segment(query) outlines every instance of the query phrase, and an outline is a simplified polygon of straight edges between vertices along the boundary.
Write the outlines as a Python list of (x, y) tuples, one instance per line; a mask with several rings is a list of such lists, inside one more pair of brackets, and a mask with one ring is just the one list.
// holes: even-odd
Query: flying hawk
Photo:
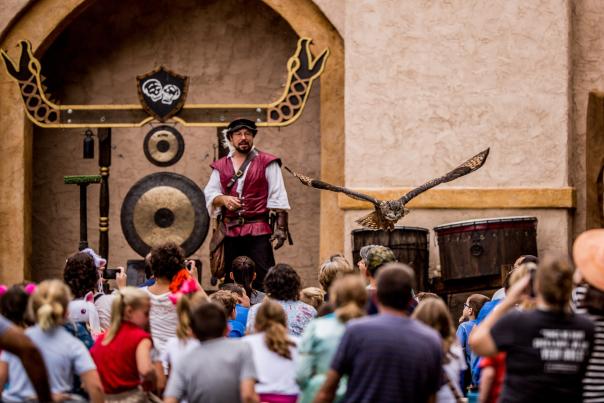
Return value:
[(411, 200), (420, 194), (442, 183), (449, 182), (466, 175), (477, 170), (484, 165), (490, 150), (489, 148), (474, 156), (443, 176), (432, 180), (408, 192), (399, 199), (383, 201), (372, 197), (343, 187), (337, 186), (297, 173), (285, 166), (285, 169), (300, 180), (304, 185), (323, 190), (343, 193), (350, 197), (358, 200), (367, 201), (373, 204), (375, 209), (372, 213), (357, 220), (356, 222), (364, 227), (375, 230), (386, 229), (392, 231), (396, 223), (410, 211), (404, 206)]

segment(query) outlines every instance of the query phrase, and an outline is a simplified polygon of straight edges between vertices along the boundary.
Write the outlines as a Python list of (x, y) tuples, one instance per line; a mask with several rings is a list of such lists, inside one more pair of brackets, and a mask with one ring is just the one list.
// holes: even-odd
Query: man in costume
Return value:
[[(275, 241), (275, 249), (280, 248), (287, 239), (291, 245), (291, 239), (288, 232), (288, 216), (289, 204), (280, 167), (281, 163), (279, 158), (254, 148), (254, 141), (257, 131), (256, 123), (247, 119), (236, 119), (229, 124), (226, 133), (232, 149), (229, 155), (213, 162), (211, 166), (213, 170), (209, 181), (204, 191), (208, 210), (219, 217), (218, 230), (223, 232), (224, 267), (225, 281), (230, 281), (229, 274), (232, 262), (239, 255), (249, 256), (256, 264), (257, 275), (253, 288), (262, 289), (263, 279), (269, 268), (275, 264), (271, 242)], [(212, 253), (218, 243), (215, 232), (210, 248)], [(274, 230), (269, 223), (270, 214)]]

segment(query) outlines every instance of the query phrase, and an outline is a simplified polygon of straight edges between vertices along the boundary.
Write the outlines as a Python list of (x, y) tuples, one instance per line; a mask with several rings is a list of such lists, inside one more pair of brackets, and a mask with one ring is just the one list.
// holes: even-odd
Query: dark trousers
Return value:
[(253, 288), (257, 290), (263, 291), (263, 284), (264, 278), (269, 268), (275, 265), (275, 263), (272, 246), (270, 242), (270, 234), (265, 235), (236, 237), (225, 237), (224, 242), (224, 254), (225, 282), (232, 282), (230, 276), (232, 261), (239, 256), (247, 256), (255, 262), (256, 268), (256, 278), (253, 284)]

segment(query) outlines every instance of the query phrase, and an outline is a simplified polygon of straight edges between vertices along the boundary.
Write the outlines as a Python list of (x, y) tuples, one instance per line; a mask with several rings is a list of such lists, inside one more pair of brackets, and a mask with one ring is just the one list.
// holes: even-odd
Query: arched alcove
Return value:
[[(127, 2), (113, 0), (94, 3), (66, 28), (46, 50), (41, 60), (49, 91), (65, 104), (137, 104), (135, 77), (162, 65), (191, 78), (187, 102), (204, 104), (263, 103), (279, 98), (287, 76), (286, 63), (295, 48), (298, 37), (284, 19), (261, 1), (220, 0), (167, 2), (163, 0), (131, 0)], [(61, 184), (63, 175), (95, 173), (98, 169), (96, 161), (81, 159), (83, 131), (75, 129), (61, 130), (35, 127), (33, 138), (34, 183), (33, 204), (33, 277), (37, 280), (60, 274), (64, 257), (77, 249), (79, 234), (78, 189)], [(150, 173), (166, 171), (182, 174), (203, 188), (209, 177), (216, 139), (216, 129), (175, 126), (184, 136), (185, 151), (182, 159), (173, 166), (162, 168), (152, 165), (143, 154), (143, 139), (155, 124), (136, 129), (126, 128), (112, 129), (113, 144), (110, 183), (110, 265), (125, 265), (127, 260), (141, 258), (128, 245), (120, 227), (120, 209), (126, 194), (137, 181)], [(301, 119), (289, 127), (261, 129), (257, 139), (258, 148), (278, 155), (288, 164), (299, 167), (313, 175), (320, 175), (320, 148), (319, 87), (315, 87)], [(309, 285), (315, 281), (319, 255), (319, 193), (307, 190), (286, 176), (286, 183), (292, 206), (291, 225), (296, 241), (295, 247), (286, 247), (277, 252), (276, 259), (292, 263)], [(89, 241), (92, 247), (98, 245), (98, 186), (90, 186), (88, 212)], [(196, 253), (208, 267), (207, 242)]]
[[(30, 123), (25, 119), (16, 86), (3, 72), (0, 89), (4, 103), (0, 122), (6, 129), (0, 134), (8, 156), (0, 162), (0, 172), (9, 185), (5, 193), (11, 197), (0, 197), (0, 240), (7, 249), (0, 256), (0, 274), (5, 282), (14, 282), (30, 276), (32, 245), (31, 219), (32, 205), (32, 187), (34, 167), (33, 131)], [(315, 4), (311, 1), (289, 0), (285, 1), (263, 0), (268, 7), (257, 5), (267, 11), (274, 10), (274, 15), (280, 15), (298, 36), (308, 36), (314, 38), (315, 50), (329, 47), (332, 53), (321, 81), (320, 106), (320, 176), (331, 181), (343, 182), (344, 123), (343, 118), (343, 43), (341, 37)], [(1, 46), (14, 56), (14, 46), (20, 38), (31, 40), (37, 57), (41, 57), (61, 36), (65, 29), (69, 30), (89, 8), (94, 9), (94, 2), (90, 0), (42, 0), (28, 4), (11, 22), (0, 36)], [(320, 252), (316, 255), (324, 257), (336, 250), (343, 250), (343, 213), (338, 209), (336, 195), (321, 194), (320, 199)], [(77, 83), (71, 83), (72, 92), (63, 95), (76, 97), (90, 90), (97, 95), (96, 88), (79, 88)], [(307, 256), (314, 253), (299, 245), (307, 239), (302, 232), (301, 239), (296, 239), (298, 246), (290, 252)], [(36, 260), (36, 270), (50, 274), (47, 260)], [(80, 140), (61, 145), (73, 148), (74, 155), (80, 155)], [(57, 211), (64, 206), (42, 203), (42, 208)], [(62, 94), (62, 85), (68, 87), (70, 83), (54, 83), (57, 96)], [(136, 65), (127, 65), (133, 76), (142, 73)], [(94, 216), (89, 221), (91, 242), (95, 232)], [(291, 141), (295, 136), (274, 135), (283, 142)], [(117, 222), (113, 216), (111, 230), (118, 233)], [(35, 153), (46, 151), (41, 143), (36, 145)], [(35, 184), (42, 187), (46, 178), (38, 177)], [(85, 43), (89, 32), (84, 29), (80, 39)], [(90, 85), (102, 86), (103, 81), (94, 80)], [(67, 134), (58, 130), (55, 139)], [(90, 168), (94, 174), (97, 166), (84, 164)], [(237, 1), (238, 5), (245, 5), (253, 2)], [(159, 5), (165, 7), (174, 2), (163, 2)], [(202, 2), (201, 6), (210, 5), (217, 2)], [(308, 216), (301, 216), (300, 220), (313, 220)], [(114, 15), (107, 15), (107, 22), (111, 22)], [(58, 225), (61, 229), (66, 223), (59, 221)], [(96, 200), (92, 191), (89, 200)], [(118, 210), (112, 207), (112, 217)], [(240, 8), (233, 13), (242, 14)], [(52, 141), (46, 145), (53, 149)], [(117, 199), (121, 200), (124, 196), (118, 194)], [(65, 188), (61, 192), (72, 192)], [(108, 71), (101, 69), (101, 75)], [(284, 128), (282, 133), (291, 128)]]

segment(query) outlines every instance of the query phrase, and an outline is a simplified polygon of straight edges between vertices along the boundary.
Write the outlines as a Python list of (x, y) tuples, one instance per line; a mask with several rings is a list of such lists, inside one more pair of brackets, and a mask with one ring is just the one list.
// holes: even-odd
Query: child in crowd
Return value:
[[(84, 388), (93, 402), (103, 402), (104, 398), (102, 385), (94, 363), (84, 344), (67, 332), (62, 326), (68, 313), (68, 305), (71, 298), (69, 288), (59, 280), (49, 280), (41, 283), (31, 297), (29, 303), (35, 319), (35, 326), (28, 328), (25, 332), (39, 350), (44, 360), (48, 374), (51, 390), (55, 398), (70, 399), (69, 393), (73, 388), (74, 374), (80, 375)], [(18, 401), (35, 399), (35, 392), (18, 358), (8, 352), (3, 352), (1, 360), (7, 364), (9, 388), (3, 392), (3, 401)]]
[(324, 301), (329, 301), (328, 293), (331, 286), (335, 279), (341, 276), (349, 274), (355, 274), (359, 272), (358, 270), (351, 266), (349, 262), (340, 254), (335, 254), (321, 264), (318, 274), (318, 279), (324, 294), (323, 292)]
[[(28, 304), (29, 295), (21, 285), (14, 285), (6, 291), (0, 298), (0, 313), (21, 329), (25, 329), (31, 324), (26, 318), (26, 312)], [(2, 401), (8, 401), (15, 400), (17, 397), (11, 383), (13, 378), (17, 377), (20, 370), (23, 370), (18, 360), (12, 359), (8, 352), (2, 352), (0, 355), (0, 390), (2, 390)], [(23, 372), (19, 376), (26, 376)], [(3, 388), (7, 385), (6, 389)]]
[(235, 321), (240, 322), (243, 326), (244, 330), (247, 323), (247, 318), (251, 304), (245, 290), (241, 285), (233, 283), (228, 283), (222, 285), (221, 290), (231, 291), (238, 299), (236, 306), (236, 316)]
[(317, 310), (323, 304), (324, 300), (324, 296), (326, 293), (321, 289), (317, 287), (308, 287), (301, 290), (300, 295), (300, 301), (310, 305)]
[(228, 338), (237, 338), (245, 336), (245, 327), (240, 322), (236, 320), (236, 310), (237, 298), (233, 292), (222, 290), (220, 290), (210, 295), (210, 301), (215, 302), (224, 307), (226, 316), (227, 316), (229, 329)]
[(170, 338), (166, 343), (161, 359), (165, 374), (169, 375), (171, 371), (182, 357), (186, 355), (187, 351), (199, 342), (193, 336), (191, 331), (189, 315), (190, 311), (200, 304), (209, 300), (206, 294), (192, 279), (183, 284), (179, 295), (172, 299), (176, 304), (176, 308), (179, 320), (176, 332), (176, 337)]
[(261, 303), (265, 296), (264, 292), (253, 289), (252, 284), (256, 277), (255, 264), (253, 260), (246, 256), (239, 256), (232, 261), (232, 270), (230, 274), (230, 280), (244, 287), (247, 296), (249, 297), (251, 306)]
[(153, 285), (140, 288), (148, 293), (151, 302), (150, 319), (150, 329), (154, 347), (159, 351), (160, 355), (163, 353), (166, 341), (170, 338), (176, 336), (176, 330), (178, 323), (178, 318), (175, 306), (170, 299), (170, 294), (178, 292), (183, 282), (191, 277), (185, 267), (184, 252), (181, 247), (172, 242), (167, 243), (153, 247), (150, 253), (149, 262), (156, 282)]
[(457, 403), (463, 398), (463, 390), (461, 386), (461, 378), (463, 373), (467, 368), (463, 351), (457, 339), (452, 319), (448, 309), (444, 302), (439, 298), (428, 298), (419, 303), (412, 316), (416, 319), (433, 328), (441, 335), (443, 347), (443, 375), (445, 382), (441, 387), (437, 394), (437, 402)]
[[(94, 302), (94, 293), (98, 287), (99, 279), (99, 273), (95, 265), (93, 257), (89, 254), (84, 252), (78, 252), (67, 258), (63, 273), (63, 279), (66, 285), (69, 287), (74, 298), (69, 304), (69, 310), (68, 319), (74, 324), (75, 328), (69, 331), (81, 340), (90, 348), (91, 346), (91, 341), (101, 333), (101, 328), (99, 314)], [(91, 337), (89, 337), (80, 329), (83, 325), (89, 333)]]
[[(270, 268), (264, 280), (264, 285), (267, 296), (276, 301), (282, 306), (287, 314), (288, 322), (288, 331), (290, 335), (300, 336), (308, 324), (316, 315), (316, 310), (311, 306), (299, 300), (301, 287), (301, 280), (294, 268), (287, 264), (280, 263)], [(254, 305), (250, 308), (246, 328), (247, 334), (254, 333), (255, 317), (259, 305)]]
[(113, 303), (111, 324), (109, 330), (98, 338), (91, 350), (91, 354), (97, 366), (106, 396), (107, 402), (124, 400), (142, 402), (147, 398), (145, 391), (155, 391), (158, 383), (158, 374), (154, 367), (151, 356), (152, 345), (151, 336), (148, 332), (149, 322), (150, 299), (147, 293), (135, 287), (126, 287), (116, 293)]
[(298, 357), (297, 350), (297, 338), (288, 335), (287, 328), (287, 316), (280, 304), (267, 298), (260, 306), (256, 315), (255, 328), (256, 332), (254, 335), (246, 336), (243, 340), (247, 342), (251, 347), (257, 374), (256, 392), (259, 396), (262, 403), (296, 403), (299, 392), (299, 388), (295, 381), (295, 371)]
[(192, 309), (190, 315), (191, 330), (200, 342), (193, 346), (187, 353), (187, 359), (177, 362), (171, 373), (163, 399), (167, 403), (176, 403), (185, 399), (191, 402), (255, 402), (259, 401), (254, 389), (257, 377), (251, 350), (248, 344), (238, 340), (228, 339), (224, 337), (227, 333), (227, 320), (224, 308), (216, 303), (211, 302), (200, 304)]
[[(333, 357), (349, 320), (365, 316), (365, 306), (368, 297), (365, 284), (359, 275), (350, 275), (335, 280), (330, 289), (330, 303), (335, 309), (335, 313), (331, 313), (310, 322), (303, 335), (299, 347), (300, 357), (296, 373), (296, 380), (302, 391), (299, 403), (311, 403), (325, 380)], [(346, 381), (342, 380), (338, 389), (335, 402), (341, 400), (346, 390)]]

